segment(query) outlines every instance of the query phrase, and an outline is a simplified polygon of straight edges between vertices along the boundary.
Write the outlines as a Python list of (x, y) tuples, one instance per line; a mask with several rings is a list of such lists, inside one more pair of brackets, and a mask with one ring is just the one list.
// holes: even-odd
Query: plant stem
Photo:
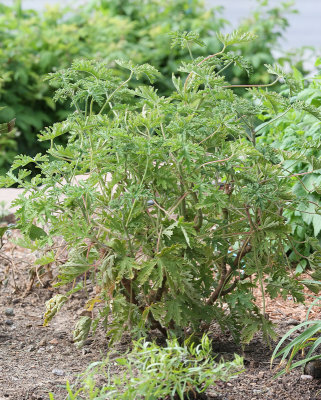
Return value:
[(254, 129), (255, 133), (257, 133), (262, 129), (266, 127), (266, 126), (282, 117), (287, 113), (289, 112), (292, 107), (290, 107), (282, 113), (277, 116), (274, 118), (260, 125), (256, 128)]
[[(149, 157), (148, 155), (146, 162), (145, 170), (139, 187), (137, 192), (138, 194), (141, 189), (146, 176), (149, 162)], [(132, 206), (126, 222), (126, 228), (127, 228), (133, 211), (135, 206), (137, 202), (137, 198), (136, 197)]]
[[(206, 57), (196, 65), (199, 66), (203, 64), (205, 62), (212, 58), (217, 56), (221, 54), (225, 51), (226, 46), (224, 45), (221, 51), (217, 53), (210, 55)], [(188, 90), (187, 89), (187, 85), (189, 80), (194, 72), (190, 72), (186, 79), (184, 86), (184, 91)]]
[(248, 84), (242, 85), (230, 85), (222, 86), (222, 88), (245, 88), (268, 87), (272, 86), (278, 82), (279, 81), (279, 77), (277, 77), (272, 83), (268, 84), (260, 84), (246, 85)]
[(110, 101), (111, 99), (117, 92), (118, 91), (130, 81), (133, 75), (133, 72), (131, 71), (129, 78), (125, 81), (117, 88), (116, 88), (106, 100), (104, 104), (98, 114), (98, 115), (102, 114), (102, 113)]
[(223, 67), (223, 68), (218, 71), (218, 74), (220, 74), (230, 66), (233, 62), (234, 61), (230, 61), (230, 62)]

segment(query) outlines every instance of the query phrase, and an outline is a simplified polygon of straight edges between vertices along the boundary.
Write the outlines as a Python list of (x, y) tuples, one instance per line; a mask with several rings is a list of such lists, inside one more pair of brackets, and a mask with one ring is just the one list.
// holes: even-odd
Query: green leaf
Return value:
[(123, 366), (127, 365), (128, 362), (127, 359), (123, 358), (117, 358), (115, 361), (118, 363), (116, 364)]
[(32, 224), (29, 230), (29, 235), (30, 239), (34, 241), (40, 239), (41, 239), (48, 236), (46, 232), (41, 228), (33, 224)]
[[(313, 336), (317, 332), (321, 329), (321, 321), (314, 320), (316, 321), (306, 321), (290, 329), (281, 339), (274, 350), (271, 358), (271, 362), (276, 358), (282, 355), (282, 360), (286, 359), (289, 353), (294, 346), (300, 345)], [(297, 330), (298, 330), (309, 325), (313, 325), (308, 328), (301, 334), (293, 340), (286, 346), (281, 350), (279, 351), (282, 345), (288, 338), (290, 336)]]
[(314, 234), (316, 238), (317, 237), (321, 230), (321, 215), (315, 214), (317, 215), (313, 215), (312, 222), (314, 230)]
[(185, 238), (186, 242), (189, 247), (191, 247), (190, 240), (186, 230), (185, 229), (183, 225), (180, 225), (180, 227), (182, 231)]
[(138, 280), (140, 284), (145, 284), (143, 283), (147, 282), (154, 270), (157, 263), (157, 261), (155, 260), (149, 260), (151, 261), (146, 261), (141, 264), (139, 273), (138, 274)]
[(136, 78), (136, 79), (140, 79), (143, 75), (147, 76), (150, 82), (152, 83), (156, 80), (155, 79), (161, 76), (160, 72), (154, 67), (149, 64), (136, 65), (131, 61), (118, 59), (114, 61), (122, 67), (128, 69), (133, 73)]
[(134, 278), (135, 270), (139, 269), (139, 267), (134, 258), (130, 257), (123, 257), (117, 264), (117, 270), (118, 274), (117, 277), (117, 281), (120, 282), (124, 277), (129, 279), (133, 279)]
[(183, 314), (182, 305), (178, 300), (179, 299), (171, 299), (173, 300), (166, 301), (165, 306), (167, 311), (165, 319), (165, 322), (168, 323), (172, 320), (176, 322), (176, 323), (180, 325), (182, 321), (182, 312)]
[(267, 72), (271, 74), (276, 75), (281, 78), (283, 78), (287, 75), (285, 71), (283, 70), (281, 66), (277, 65), (273, 65), (265, 64), (266, 69), (267, 67)]
[(42, 265), (47, 265), (55, 261), (55, 257), (53, 251), (51, 251), (49, 252), (43, 256), (35, 260), (34, 264), (37, 265), (44, 266)]
[(183, 49), (189, 45), (191, 43), (195, 43), (204, 48), (205, 44), (202, 40), (199, 39), (200, 36), (199, 33), (190, 31), (192, 32), (183, 31), (185, 32), (176, 31), (170, 33), (171, 39), (171, 48), (175, 48), (173, 47), (178, 46)]
[(74, 342), (77, 346), (78, 347), (82, 347), (89, 334), (90, 328), (91, 328), (92, 320), (90, 317), (86, 316), (82, 316), (77, 322), (75, 326), (75, 328), (73, 332), (73, 338)]
[(9, 228), (8, 226), (4, 226), (0, 227), (0, 238), (1, 238), (3, 237), (5, 233)]
[(318, 57), (315, 62), (314, 66), (317, 67), (321, 65), (321, 57)]
[(254, 33), (250, 32), (241, 32), (237, 30), (236, 30), (229, 34), (224, 34), (226, 35), (219, 33), (217, 35), (218, 39), (226, 46), (243, 43), (249, 42), (255, 40), (257, 37)]

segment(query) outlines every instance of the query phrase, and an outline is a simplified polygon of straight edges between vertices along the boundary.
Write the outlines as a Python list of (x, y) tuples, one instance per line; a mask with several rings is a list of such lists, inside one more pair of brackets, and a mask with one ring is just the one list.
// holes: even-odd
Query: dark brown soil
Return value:
[[(301, 369), (297, 369), (288, 374), (275, 379), (275, 370), (270, 370), (270, 364), (271, 350), (258, 338), (251, 343), (244, 351), (244, 360), (245, 372), (239, 375), (229, 382), (226, 383), (222, 382), (218, 383), (214, 391), (208, 391), (211, 395), (210, 399), (215, 400), (255, 400), (259, 399), (270, 400), (312, 400), (321, 399), (321, 381), (305, 375)], [(231, 352), (234, 344), (227, 342), (221, 344), (227, 351), (226, 355), (231, 357)]]
[[(34, 256), (14, 245), (5, 241), (4, 245), (0, 251), (0, 400), (34, 400), (49, 399), (48, 393), (53, 392), (56, 400), (66, 399), (64, 385), (67, 379), (72, 382), (91, 362), (100, 360), (107, 352), (107, 342), (101, 330), (80, 349), (76, 348), (72, 341), (72, 328), (87, 300), (84, 294), (77, 293), (71, 302), (66, 305), (48, 327), (43, 327), (44, 304), (57, 290), (50, 287), (45, 276), (41, 277), (41, 283), (36, 279), (30, 293), (25, 292), (30, 285), (29, 271), (33, 262)], [(220, 381), (215, 388), (210, 388), (207, 392), (208, 400), (321, 400), (321, 381), (305, 375), (302, 370), (298, 369), (277, 379), (273, 379), (275, 372), (270, 370), (270, 361), (271, 351), (263, 342), (259, 336), (242, 353), (242, 349), (234, 345), (230, 337), (213, 329), (212, 335), (216, 351), (227, 359), (232, 359), (234, 353), (244, 354), (245, 372), (226, 383)], [(278, 326), (278, 333), (283, 334), (291, 327), (304, 319), (307, 306), (298, 306), (293, 304), (289, 298), (285, 301), (279, 299), (268, 303), (268, 312), (271, 318)], [(314, 308), (313, 318), (320, 319), (320, 313), (318, 308)], [(125, 342), (117, 349), (125, 351), (127, 344)], [(199, 399), (205, 400), (204, 396)]]

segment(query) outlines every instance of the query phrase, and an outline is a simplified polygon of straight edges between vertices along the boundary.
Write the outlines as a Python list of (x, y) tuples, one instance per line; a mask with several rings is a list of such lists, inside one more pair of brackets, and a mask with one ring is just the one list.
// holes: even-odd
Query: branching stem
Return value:
[[(206, 57), (196, 65), (199, 66), (203, 64), (205, 62), (212, 58), (217, 56), (221, 54), (225, 51), (226, 46), (224, 44), (224, 46), (220, 52), (210, 55)], [(193, 74), (195, 72), (191, 71), (187, 77), (184, 86), (184, 91), (186, 92), (187, 89), (187, 85), (189, 80)]]

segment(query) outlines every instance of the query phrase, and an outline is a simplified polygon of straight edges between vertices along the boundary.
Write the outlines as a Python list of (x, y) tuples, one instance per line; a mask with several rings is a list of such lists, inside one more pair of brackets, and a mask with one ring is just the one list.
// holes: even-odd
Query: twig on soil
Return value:
[(42, 287), (46, 287), (45, 286), (42, 281), (39, 275), (38, 271), (38, 267), (36, 267), (35, 270), (36, 275)]
[(19, 289), (16, 283), (15, 275), (14, 268), (15, 270), (15, 265), (13, 261), (13, 260), (8, 257), (3, 255), (4, 254), (0, 254), (1, 259), (2, 258), (11, 264), (11, 268), (10, 269), (12, 274), (13, 284), (14, 282), (14, 287), (16, 292), (20, 290)]

